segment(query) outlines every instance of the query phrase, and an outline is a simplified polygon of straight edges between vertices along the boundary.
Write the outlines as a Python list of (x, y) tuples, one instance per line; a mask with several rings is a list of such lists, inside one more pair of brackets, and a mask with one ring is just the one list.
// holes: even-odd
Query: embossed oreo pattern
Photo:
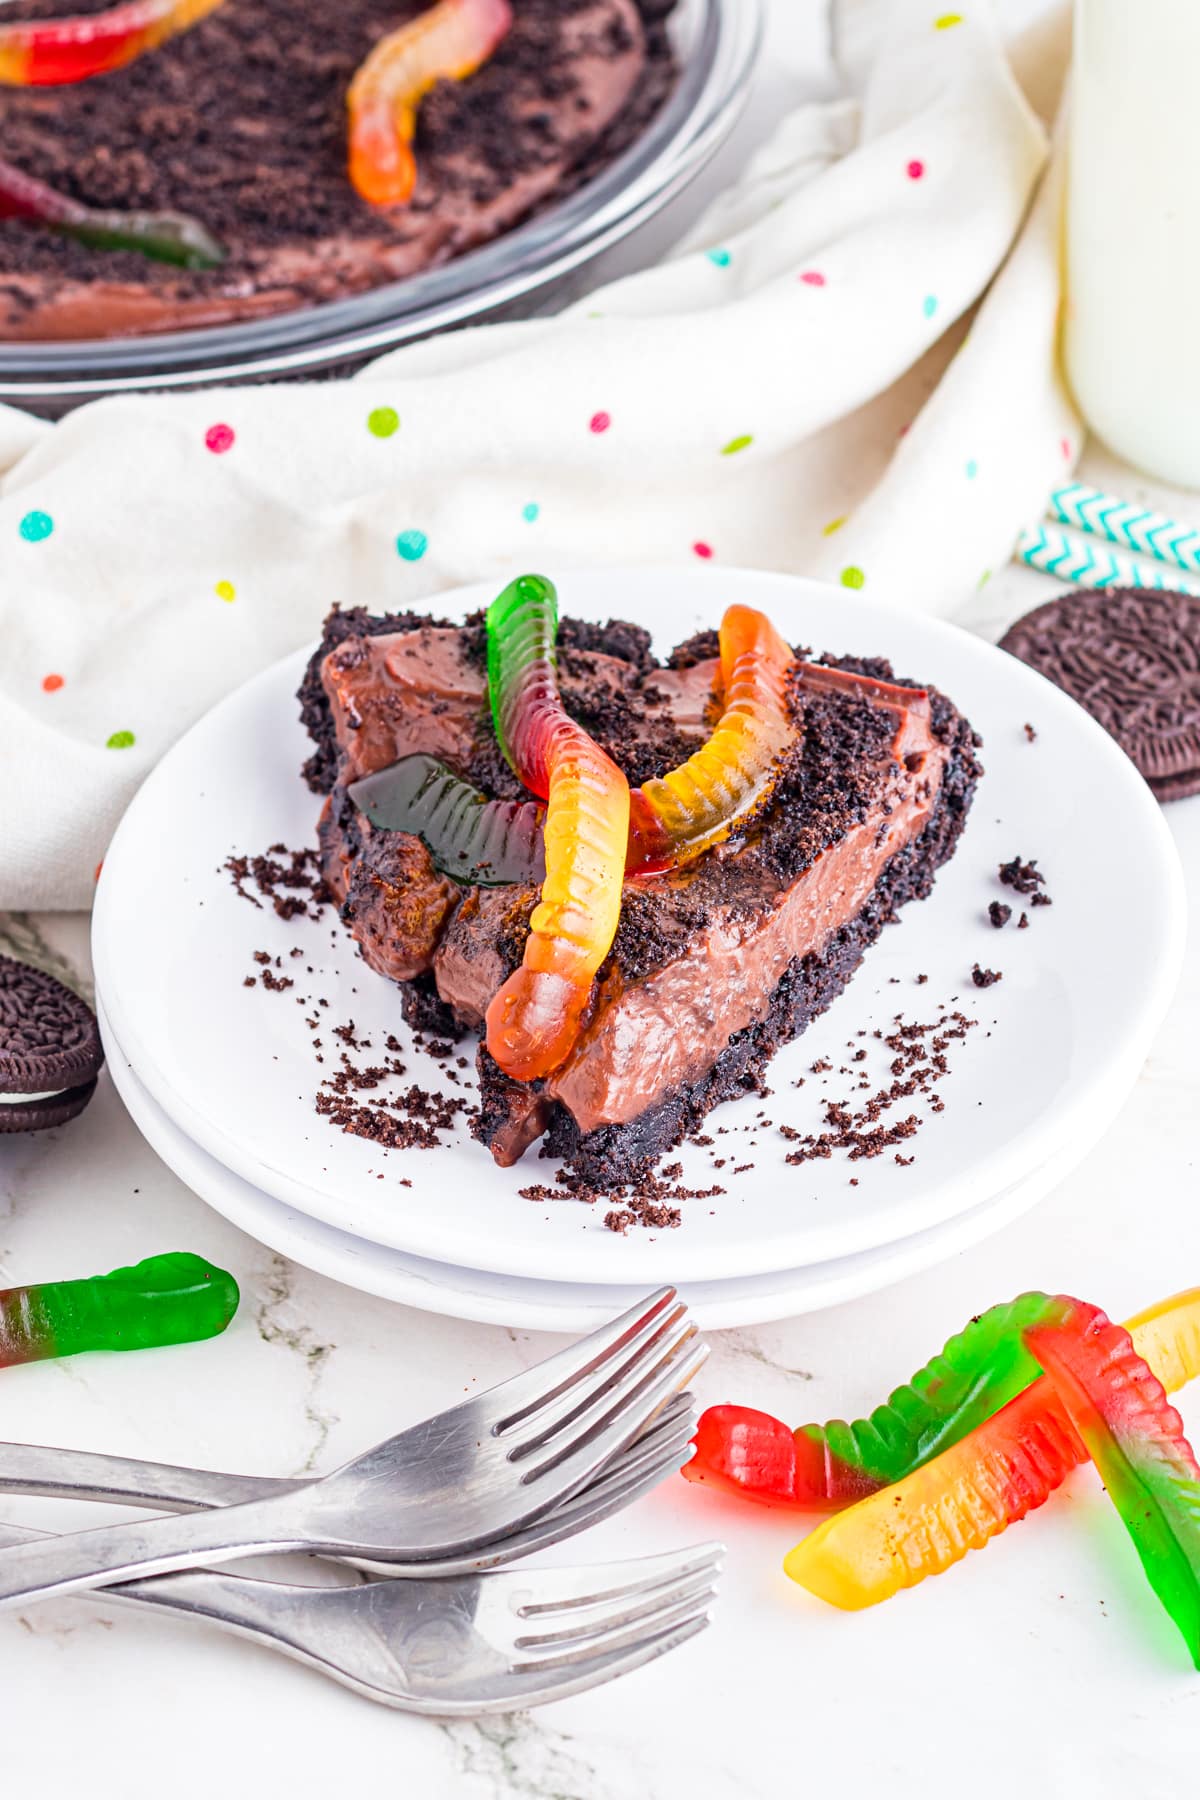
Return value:
[(1001, 647), (1049, 678), (1092, 714), (1128, 754), (1161, 801), (1180, 798), (1200, 790), (1200, 598), (1178, 593), (1115, 588), (1078, 591), (1042, 606), (1018, 621), (1001, 640)]
[(49, 1097), (16, 1105), (0, 1103), (0, 1132), (43, 1128), (75, 1116), (90, 1099), (103, 1057), (95, 1016), (81, 998), (45, 972), (0, 955), (0, 1095), (43, 1095)]

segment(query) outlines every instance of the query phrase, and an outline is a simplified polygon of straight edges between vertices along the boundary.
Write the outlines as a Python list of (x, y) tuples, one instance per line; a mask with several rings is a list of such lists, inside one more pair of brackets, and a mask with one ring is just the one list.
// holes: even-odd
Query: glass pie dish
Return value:
[(37, 343), (0, 343), (0, 399), (51, 416), (100, 396), (283, 378), (346, 375), (387, 350), (446, 329), (506, 314), (535, 312), (564, 298), (568, 278), (660, 211), (693, 180), (728, 136), (744, 104), (762, 36), (762, 0), (679, 0), (670, 24), (680, 73), (672, 92), (639, 139), (591, 181), (513, 230), (441, 267), (349, 297), (261, 320), (141, 337)]

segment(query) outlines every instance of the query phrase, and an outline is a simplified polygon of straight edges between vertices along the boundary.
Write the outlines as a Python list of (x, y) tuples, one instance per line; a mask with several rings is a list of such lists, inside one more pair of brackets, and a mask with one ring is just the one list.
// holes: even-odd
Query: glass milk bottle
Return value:
[(1067, 377), (1088, 423), (1114, 453), (1152, 475), (1191, 489), (1200, 487), (1200, 0), (1075, 0), (1075, 37), (1066, 235), (1067, 293), (1064, 342)]

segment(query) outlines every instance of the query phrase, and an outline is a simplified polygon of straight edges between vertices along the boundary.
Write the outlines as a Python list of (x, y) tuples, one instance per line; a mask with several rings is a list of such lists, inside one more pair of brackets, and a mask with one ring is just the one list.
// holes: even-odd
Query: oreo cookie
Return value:
[(60, 1125), (77, 1116), (91, 1099), (104, 1057), (95, 1016), (81, 997), (42, 970), (0, 955), (0, 1133), (40, 1130)]
[(1018, 620), (1001, 640), (1000, 646), (1037, 670), (1083, 706), (1125, 750), (1161, 802), (1200, 792), (1200, 598), (1182, 593), (1129, 588), (1078, 591), (1047, 603)]

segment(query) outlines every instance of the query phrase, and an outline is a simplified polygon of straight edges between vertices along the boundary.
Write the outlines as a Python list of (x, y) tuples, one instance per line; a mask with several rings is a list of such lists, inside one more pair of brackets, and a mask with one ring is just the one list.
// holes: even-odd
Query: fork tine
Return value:
[(637, 1333), (644, 1330), (676, 1300), (676, 1291), (668, 1286), (647, 1297), (604, 1326), (518, 1376), (477, 1397), (484, 1401), (490, 1396), (505, 1407), (493, 1430), (500, 1431), (524, 1417), (527, 1413), (553, 1399), (599, 1368), (622, 1350)]
[(527, 1589), (531, 1597), (521, 1600), (515, 1609), (519, 1617), (528, 1619), (580, 1606), (653, 1592), (669, 1583), (711, 1569), (725, 1555), (725, 1546), (716, 1540), (679, 1550), (597, 1565), (531, 1571), (525, 1575), (513, 1571), (506, 1578), (515, 1598)]
[(697, 1336), (697, 1327), (682, 1308), (665, 1326), (646, 1338), (634, 1355), (613, 1370), (591, 1391), (573, 1392), (528, 1416), (520, 1428), (503, 1439), (510, 1462), (520, 1461), (558, 1441), (574, 1440), (586, 1424), (633, 1394), (683, 1346)]
[(589, 1529), (628, 1507), (675, 1474), (694, 1456), (694, 1419), (678, 1418), (672, 1431), (654, 1441), (652, 1449), (644, 1449), (644, 1440), (640, 1440), (638, 1457), (624, 1461), (604, 1480), (595, 1482), (562, 1507), (555, 1508), (512, 1536), (485, 1547), (470, 1563), (471, 1568), (491, 1568), (543, 1550)]
[(547, 1447), (545, 1457), (520, 1475), (524, 1484), (534, 1484), (553, 1469), (557, 1482), (568, 1481), (572, 1487), (584, 1484), (598, 1466), (638, 1435), (671, 1397), (690, 1383), (708, 1356), (707, 1346), (695, 1337), (695, 1327), (690, 1327), (670, 1348), (654, 1369), (635, 1371), (617, 1391), (604, 1396)]
[(638, 1366), (648, 1367), (667, 1342), (672, 1341), (685, 1326), (691, 1328), (685, 1303), (679, 1302), (658, 1314), (624, 1344), (619, 1354), (611, 1356), (589, 1381), (579, 1383), (528, 1408), (518, 1417), (493, 1428), (493, 1435), (510, 1441), (521, 1454), (551, 1436), (597, 1399), (614, 1389)]
[(674, 1397), (662, 1410), (646, 1432), (603, 1468), (595, 1480), (555, 1512), (554, 1517), (561, 1519), (586, 1506), (595, 1499), (602, 1499), (610, 1489), (624, 1485), (630, 1476), (635, 1476), (647, 1464), (658, 1461), (667, 1449), (690, 1444), (696, 1427), (696, 1417), (692, 1396), (686, 1393)]
[(633, 1470), (622, 1466), (622, 1481), (613, 1485), (592, 1484), (570, 1506), (548, 1513), (514, 1537), (481, 1550), (471, 1566), (481, 1570), (526, 1556), (584, 1531), (635, 1502), (681, 1468), (693, 1452), (690, 1423), (680, 1423), (677, 1436), (668, 1439), (655, 1456), (639, 1462)]
[(710, 1622), (710, 1614), (702, 1613), (673, 1629), (646, 1636), (635, 1648), (624, 1652), (609, 1652), (576, 1661), (564, 1670), (530, 1668), (521, 1672), (511, 1671), (501, 1680), (499, 1691), (481, 1704), (477, 1699), (467, 1703), (440, 1703), (426, 1709), (444, 1715), (476, 1716), (485, 1712), (509, 1712), (566, 1698), (606, 1683), (649, 1664), (698, 1635)]
[(538, 1670), (569, 1669), (578, 1664), (606, 1654), (635, 1649), (648, 1638), (700, 1617), (707, 1618), (715, 1595), (715, 1589), (709, 1586), (688, 1600), (670, 1604), (658, 1609), (635, 1625), (604, 1634), (598, 1634), (581, 1642), (555, 1645), (543, 1653), (533, 1650), (514, 1651), (510, 1664), (513, 1670)]
[(544, 1622), (548, 1629), (523, 1633), (513, 1639), (514, 1648), (533, 1654), (542, 1649), (551, 1650), (571, 1644), (581, 1647), (603, 1637), (607, 1644), (613, 1635), (655, 1618), (660, 1613), (692, 1608), (702, 1598), (712, 1598), (720, 1567), (713, 1563), (698, 1572), (639, 1595), (578, 1605), (564, 1610)]

